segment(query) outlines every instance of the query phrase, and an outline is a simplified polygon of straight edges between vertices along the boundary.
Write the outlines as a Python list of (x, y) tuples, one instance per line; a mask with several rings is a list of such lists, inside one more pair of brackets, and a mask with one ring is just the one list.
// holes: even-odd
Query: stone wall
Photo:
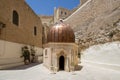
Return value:
[(64, 19), (70, 15), (70, 10), (67, 10), (69, 9), (58, 7), (60, 8), (55, 9), (54, 12), (54, 22), (56, 22), (60, 19)]
[(43, 25), (51, 26), (54, 22), (54, 17), (52, 16), (45, 16), (39, 15), (40, 18)]
[[(42, 47), (42, 24), (40, 19), (32, 10), (25, 2), (26, 1), (20, 0), (1, 0), (0, 3), (0, 22), (4, 23), (6, 25), (5, 28), (1, 29), (0, 39), (7, 41), (19, 43), (25, 44), (39, 46), (37, 47)], [(19, 23), (18, 27), (17, 25), (13, 24), (12, 19), (13, 21), (13, 13), (14, 9), (18, 14), (19, 16)], [(34, 29), (35, 25), (37, 29), (37, 35), (34, 35)]]
[(81, 46), (81, 48), (85, 48), (90, 46), (92, 45), (104, 43), (114, 41), (120, 41), (120, 1), (118, 0), (89, 0), (84, 4), (82, 6), (66, 19), (63, 21), (65, 22), (71, 25), (71, 26), (74, 30), (76, 37), (76, 41), (78, 41)]
[[(22, 47), (27, 46), (29, 47), (29, 50), (32, 46), (30, 45), (34, 45), (36, 53), (36, 59), (40, 62), (42, 62), (42, 24), (40, 19), (32, 10), (24, 1), (25, 0), (1, 0), (0, 3), (0, 69), (4, 69), (21, 65), (25, 64), (23, 63), (24, 59), (19, 56), (22, 56)], [(13, 11), (16, 11), (18, 14), (19, 18), (18, 25), (13, 23)], [(36, 26), (36, 36), (34, 29)], [(1, 23), (5, 25), (4, 26), (2, 25), (1, 24)], [(15, 21), (17, 21), (16, 19)]]
[(54, 14), (54, 23), (58, 22), (58, 20), (63, 19), (65, 19), (69, 16), (75, 11), (76, 11), (78, 7), (75, 8), (71, 10), (69, 10), (65, 8), (60, 7), (56, 9), (55, 7)]
[(42, 43), (45, 44), (47, 41), (47, 34), (49, 30), (52, 26), (54, 23), (54, 17), (52, 16), (45, 16), (39, 15), (40, 18), (42, 22), (43, 27), (42, 28), (42, 39), (43, 39)]
[(88, 0), (80, 0), (80, 5), (82, 5)]

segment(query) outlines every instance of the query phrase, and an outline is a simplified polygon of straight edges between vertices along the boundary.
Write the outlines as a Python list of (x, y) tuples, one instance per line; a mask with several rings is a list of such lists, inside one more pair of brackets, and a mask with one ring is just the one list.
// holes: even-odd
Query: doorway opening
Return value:
[(59, 70), (64, 70), (65, 61), (64, 56), (60, 56), (59, 61)]

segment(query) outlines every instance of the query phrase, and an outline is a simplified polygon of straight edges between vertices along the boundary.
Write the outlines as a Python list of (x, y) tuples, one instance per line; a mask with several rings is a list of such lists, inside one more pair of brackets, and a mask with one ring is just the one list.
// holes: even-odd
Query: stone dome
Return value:
[(69, 25), (62, 22), (62, 21), (58, 23), (57, 23), (52, 27), (48, 33), (47, 38), (47, 42), (61, 42), (74, 43), (75, 41), (75, 36), (73, 31)]

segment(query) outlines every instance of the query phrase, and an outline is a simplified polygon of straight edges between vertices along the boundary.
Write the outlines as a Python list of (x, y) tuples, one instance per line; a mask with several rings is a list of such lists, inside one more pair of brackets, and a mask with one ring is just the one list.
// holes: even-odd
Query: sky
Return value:
[(66, 8), (70, 10), (76, 7), (77, 7), (80, 2), (79, 1), (81, 0), (26, 0), (26, 2), (33, 10), (37, 15), (53, 15), (54, 11), (54, 7), (59, 8), (57, 7), (61, 7)]

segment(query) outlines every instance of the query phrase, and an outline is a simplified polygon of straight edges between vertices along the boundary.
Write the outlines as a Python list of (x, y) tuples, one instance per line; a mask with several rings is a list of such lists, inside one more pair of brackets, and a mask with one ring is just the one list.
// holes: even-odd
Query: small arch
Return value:
[(65, 59), (64, 56), (60, 56), (59, 59), (59, 70), (64, 70), (65, 63)]
[(19, 16), (17, 12), (18, 11), (13, 10), (13, 16), (12, 20), (13, 24), (17, 25), (18, 27), (19, 23)]

